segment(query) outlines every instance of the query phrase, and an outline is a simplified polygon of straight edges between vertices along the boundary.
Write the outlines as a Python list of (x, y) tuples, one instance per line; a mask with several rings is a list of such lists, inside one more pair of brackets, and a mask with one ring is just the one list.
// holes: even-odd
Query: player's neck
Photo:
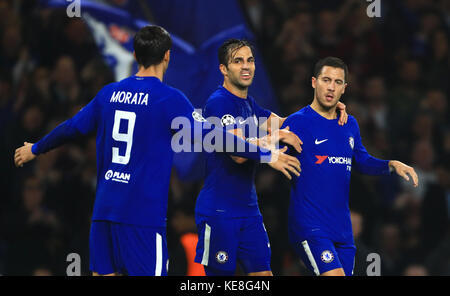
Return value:
[(135, 75), (135, 76), (142, 77), (155, 77), (159, 79), (161, 81), (163, 81), (164, 72), (164, 67), (161, 65), (157, 65), (153, 66), (149, 66), (148, 68), (141, 67), (140, 66), (138, 71)]
[(248, 88), (242, 89), (237, 87), (228, 81), (226, 80), (224, 80), (223, 87), (236, 96), (243, 99), (246, 99), (248, 94)]
[(329, 109), (324, 108), (318, 103), (316, 99), (314, 99), (310, 106), (310, 107), (320, 115), (325, 118), (330, 120), (338, 118), (337, 117), (336, 106), (333, 107)]

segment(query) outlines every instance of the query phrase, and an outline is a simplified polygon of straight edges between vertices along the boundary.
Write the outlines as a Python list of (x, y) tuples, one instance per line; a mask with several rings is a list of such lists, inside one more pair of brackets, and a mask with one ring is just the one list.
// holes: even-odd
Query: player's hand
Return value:
[(296, 157), (291, 156), (283, 153), (287, 151), (287, 146), (282, 149), (278, 150), (272, 150), (272, 155), (271, 162), (268, 163), (271, 167), (281, 172), (290, 180), (292, 179), (291, 173), (297, 176), (300, 176), (301, 169), (300, 168), (300, 163)]
[(348, 117), (348, 115), (346, 111), (346, 105), (341, 102), (338, 102), (336, 106), (337, 110), (339, 110), (340, 116), (338, 122), (338, 124), (342, 126), (347, 123)]
[(15, 150), (14, 161), (16, 167), (23, 167), (23, 163), (24, 164), (36, 158), (36, 155), (32, 153), (31, 149), (33, 144), (33, 143), (24, 142), (24, 146), (20, 147)]
[(275, 150), (276, 144), (279, 142), (283, 142), (290, 145), (294, 147), (295, 150), (300, 154), (302, 150), (301, 146), (303, 143), (297, 135), (289, 130), (289, 126), (283, 129), (278, 129), (273, 133), (269, 131), (268, 135), (264, 137), (259, 139), (259, 143), (261, 147), (272, 150)]
[(414, 168), (411, 167), (399, 161), (393, 160), (388, 162), (389, 167), (393, 169), (396, 173), (402, 177), (407, 181), (411, 180), (410, 179), (409, 176), (411, 176), (414, 187), (417, 187), (419, 182), (418, 177), (414, 169)]
[(302, 150), (301, 146), (303, 143), (297, 135), (289, 130), (289, 126), (286, 127), (286, 128), (275, 131), (275, 137), (277, 137), (279, 142), (280, 141), (289, 144), (294, 147), (295, 150), (300, 154)]

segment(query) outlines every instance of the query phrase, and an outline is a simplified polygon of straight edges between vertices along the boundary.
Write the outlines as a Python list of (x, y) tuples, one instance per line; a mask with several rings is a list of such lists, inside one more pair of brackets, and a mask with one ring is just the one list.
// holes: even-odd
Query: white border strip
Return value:
[(318, 275), (319, 277), (320, 273), (317, 266), (316, 262), (312, 254), (309, 246), (307, 241), (305, 239), (302, 243), (304, 249), (313, 268), (315, 273), (317, 277)]
[(162, 270), (162, 247), (162, 236), (158, 233), (156, 233), (156, 261), (155, 272), (155, 276), (161, 276)]
[(204, 245), (203, 257), (202, 258), (201, 264), (205, 266), (208, 266), (209, 257), (210, 241), (211, 227), (207, 224), (205, 223)]

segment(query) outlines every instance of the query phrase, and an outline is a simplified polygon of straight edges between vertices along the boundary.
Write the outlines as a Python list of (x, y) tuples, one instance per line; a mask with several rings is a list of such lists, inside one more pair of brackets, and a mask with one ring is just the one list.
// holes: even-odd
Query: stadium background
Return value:
[[(381, 1), (381, 17), (369, 18), (367, 12), (368, 2), (361, 0), (329, 1), (243, 0), (236, 3), (260, 55), (259, 60), (264, 66), (256, 69), (256, 78), (267, 76), (273, 90), (273, 102), (269, 89), (266, 96), (256, 99), (285, 117), (311, 102), (313, 92), (310, 83), (313, 64), (320, 58), (330, 55), (341, 57), (350, 67), (349, 85), (343, 99), (349, 113), (357, 118), (365, 146), (372, 155), (386, 159), (397, 159), (415, 167), (420, 179), (420, 185), (417, 189), (395, 177), (367, 177), (354, 172), (352, 176), (350, 204), (357, 248), (355, 275), (366, 275), (367, 254), (374, 252), (381, 256), (382, 275), (450, 275), (450, 132), (449, 128), (450, 70), (450, 1), (403, 0)], [(0, 0), (0, 189), (0, 275), (66, 275), (66, 256), (70, 253), (81, 254), (82, 274), (88, 275), (88, 242), (91, 211), (95, 195), (96, 162), (94, 137), (83, 139), (50, 152), (20, 169), (13, 168), (13, 152), (26, 141), (35, 141), (78, 110), (91, 99), (102, 86), (115, 80), (115, 72), (103, 58), (86, 23), (81, 18), (68, 18), (65, 9), (42, 8), (37, 1)], [(272, 268), (275, 275), (309, 275), (288, 245), (286, 213), (289, 200), (289, 184), (282, 175), (266, 166), (260, 166), (255, 180), (261, 208), (272, 247)], [(197, 175), (173, 169), (169, 199), (168, 228), (169, 249), (171, 258), (169, 275), (182, 275), (193, 270), (186, 255), (192, 252), (192, 237), (184, 234), (195, 233), (193, 211), (196, 197), (203, 183)], [(143, 1), (100, 1), (118, 7)], [(151, 9), (146, 11), (144, 17), (164, 26)], [(225, 10), (218, 20), (230, 20)], [(197, 27), (209, 27), (199, 19)], [(194, 100), (194, 107), (201, 108), (201, 102)], [(201, 167), (201, 163), (192, 162), (195, 169)], [(219, 72), (215, 66), (206, 71)], [(254, 84), (250, 91), (258, 92)], [(259, 82), (257, 87), (268, 88)], [(190, 39), (192, 45), (199, 41)]]

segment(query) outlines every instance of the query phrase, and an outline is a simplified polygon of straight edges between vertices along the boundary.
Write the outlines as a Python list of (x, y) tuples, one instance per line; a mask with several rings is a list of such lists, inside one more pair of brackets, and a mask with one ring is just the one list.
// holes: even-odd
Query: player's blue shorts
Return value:
[(319, 275), (328, 271), (339, 268), (343, 268), (345, 275), (349, 276), (353, 275), (354, 263), (356, 248), (353, 243), (341, 243), (335, 242), (323, 235), (319, 234), (312, 235), (312, 234), (301, 236), (294, 234), (290, 229), (289, 237), (291, 244), (307, 268), (312, 271), (315, 275)]
[(162, 227), (151, 227), (125, 224), (108, 221), (92, 221), (90, 236), (90, 270), (101, 275), (115, 273), (133, 276), (167, 276), (168, 256), (166, 234), (166, 229)]
[(233, 275), (236, 269), (236, 264), (239, 263), (245, 273), (265, 271), (270, 271), (271, 250), (267, 233), (263, 223), (262, 216), (235, 218), (224, 217), (220, 215), (214, 216), (210, 216), (196, 215), (196, 221), (199, 237), (196, 252), (195, 262), (203, 264), (207, 275), (212, 275), (207, 271), (215, 270), (214, 275)]

